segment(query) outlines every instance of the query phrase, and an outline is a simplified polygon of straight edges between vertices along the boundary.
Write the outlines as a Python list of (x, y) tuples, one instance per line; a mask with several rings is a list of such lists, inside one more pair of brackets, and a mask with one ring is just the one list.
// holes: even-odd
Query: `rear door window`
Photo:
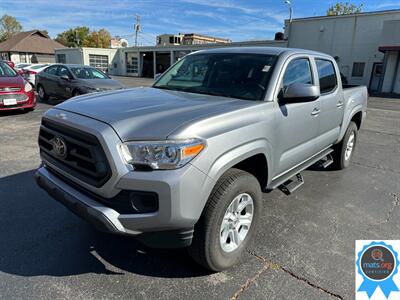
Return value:
[(337, 85), (337, 79), (333, 63), (331, 61), (322, 59), (316, 59), (315, 61), (316, 63), (318, 74), (320, 86), (320, 93), (322, 94), (331, 92), (336, 89)]
[(62, 66), (59, 67), (61, 68), (59, 68), (57, 76), (62, 77), (60, 76), (66, 75), (69, 77), (67, 78), (72, 78), (72, 76), (68, 69), (66, 67)]
[(57, 75), (58, 66), (51, 66), (46, 69), (45, 70), (46, 73), (53, 75)]

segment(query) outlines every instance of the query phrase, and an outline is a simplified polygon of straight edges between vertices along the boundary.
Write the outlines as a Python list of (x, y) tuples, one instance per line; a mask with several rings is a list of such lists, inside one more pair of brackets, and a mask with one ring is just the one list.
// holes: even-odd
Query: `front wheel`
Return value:
[(337, 170), (341, 170), (347, 168), (350, 164), (354, 151), (356, 144), (358, 132), (357, 126), (354, 122), (350, 122), (346, 132), (341, 142), (334, 146), (333, 159), (334, 161), (333, 168)]
[(48, 100), (49, 98), (49, 97), (46, 93), (42, 85), (38, 85), (37, 90), (38, 95), (40, 100), (43, 101), (43, 102)]
[(72, 94), (72, 97), (75, 97), (81, 95), (83, 94), (78, 90), (74, 90)]
[(229, 268), (241, 260), (256, 231), (262, 208), (262, 195), (260, 185), (256, 178), (252, 175), (241, 170), (235, 169), (230, 169), (219, 179), (210, 196), (200, 219), (195, 228), (192, 244), (189, 248), (189, 253), (196, 262), (208, 269), (214, 271), (220, 271)]

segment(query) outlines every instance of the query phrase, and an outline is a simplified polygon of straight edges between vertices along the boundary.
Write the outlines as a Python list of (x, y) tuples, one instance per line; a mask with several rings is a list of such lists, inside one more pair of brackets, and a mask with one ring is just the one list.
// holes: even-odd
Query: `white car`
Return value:
[(35, 84), (35, 78), (36, 74), (43, 70), (51, 64), (32, 64), (22, 69), (23, 71), (22, 75), (33, 87)]
[(28, 63), (17, 63), (19, 64), (15, 64), (14, 69), (18, 71), (19, 70), (23, 68), (28, 67), (32, 64)]

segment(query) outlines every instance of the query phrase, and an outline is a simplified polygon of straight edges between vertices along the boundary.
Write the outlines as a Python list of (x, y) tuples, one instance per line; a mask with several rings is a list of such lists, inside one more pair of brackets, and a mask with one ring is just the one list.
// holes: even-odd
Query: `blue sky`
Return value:
[[(55, 37), (57, 33), (72, 27), (85, 25), (93, 29), (107, 28), (114, 35), (118, 35), (127, 39), (132, 43), (134, 18), (136, 14), (141, 15), (142, 25), (142, 31), (139, 36), (139, 43), (147, 45), (155, 43), (155, 35), (165, 33), (194, 32), (228, 38), (236, 41), (272, 38), (275, 32), (282, 30), (284, 18), (288, 18), (288, 9), (283, 0), (78, 0), (0, 0), (0, 15), (9, 14), (15, 16), (23, 26), (24, 30), (37, 29), (47, 29), (51, 37)], [(302, 0), (291, 0), (294, 11), (294, 17), (300, 17), (324, 15), (328, 7), (338, 1)], [(400, 1), (387, 0), (375, 1), (370, 0), (360, 1), (351, 1), (356, 4), (364, 3), (364, 11), (370, 11), (400, 8)]]

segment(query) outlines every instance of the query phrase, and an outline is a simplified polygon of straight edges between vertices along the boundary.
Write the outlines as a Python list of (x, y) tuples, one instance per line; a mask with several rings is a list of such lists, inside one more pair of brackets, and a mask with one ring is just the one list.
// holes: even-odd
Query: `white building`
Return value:
[[(374, 12), (337, 16), (328, 16), (293, 19), (291, 23), (286, 19), (285, 24), (285, 36), (288, 40), (288, 47), (302, 48), (320, 51), (331, 55), (336, 58), (342, 73), (348, 80), (350, 84), (367, 85), (371, 92), (383, 92), (387, 93), (400, 92), (400, 86), (393, 85), (393, 75), (398, 73), (398, 66), (396, 67), (400, 43), (400, 10)], [(388, 53), (384, 64), (384, 52)]]
[(382, 79), (379, 84), (379, 88), (381, 92), (385, 93), (389, 93), (400, 94), (400, 20), (393, 20), (389, 21), (385, 21), (383, 29), (382, 34), (379, 50), (385, 54), (383, 62), (382, 71), (384, 75)]
[(118, 64), (118, 49), (92, 48), (87, 48), (84, 47), (80, 48), (60, 48), (55, 50), (57, 63), (76, 64), (82, 64), (91, 66), (99, 69), (105, 72), (112, 74), (117, 74), (120, 67)]
[(180, 34), (173, 37), (169, 44), (171, 35), (159, 36), (168, 39), (156, 46), (130, 47), (119, 49), (98, 49), (94, 48), (56, 49), (56, 60), (61, 62), (86, 64), (98, 67), (114, 75), (148, 77), (152, 78), (155, 74), (164, 72), (169, 66), (188, 53), (203, 49), (222, 47), (260, 46), (269, 47), (289, 47), (309, 49), (327, 53), (336, 58), (342, 74), (347, 78), (349, 84), (360, 85), (367, 85), (371, 93), (393, 93), (400, 94), (400, 10), (393, 10), (337, 16), (327, 16), (293, 19), (292, 22), (285, 20), (285, 40), (272, 40), (206, 44), (200, 45), (183, 45)]

